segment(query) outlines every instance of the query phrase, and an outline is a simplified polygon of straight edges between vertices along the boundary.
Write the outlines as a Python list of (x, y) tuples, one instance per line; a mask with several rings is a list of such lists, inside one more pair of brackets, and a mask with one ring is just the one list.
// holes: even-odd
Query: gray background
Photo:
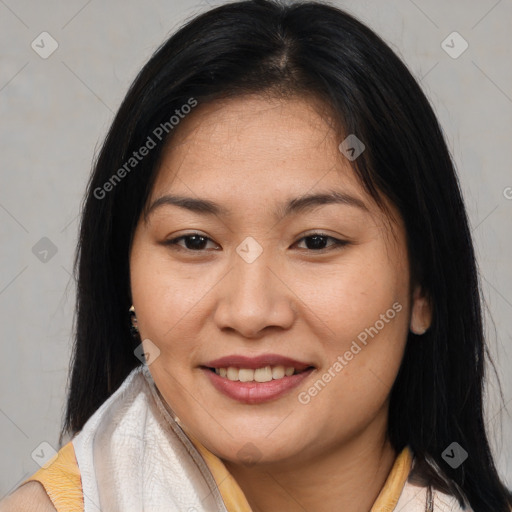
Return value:
[[(70, 274), (77, 235), (79, 208), (94, 155), (132, 79), (156, 47), (186, 19), (214, 4), (192, 0), (70, 1), (0, 0), (0, 139), (1, 143), (0, 192), (0, 312), (1, 324), (0, 395), (0, 498), (39, 467), (30, 455), (43, 441), (56, 448), (64, 401), (70, 351), (75, 288)], [(505, 403), (512, 402), (512, 271), (509, 263), (512, 247), (510, 223), (512, 214), (511, 134), (512, 118), (511, 0), (447, 1), (440, 0), (344, 1), (332, 2), (354, 13), (376, 31), (399, 53), (419, 80), (437, 111), (459, 171), (475, 240), (489, 314), (487, 322), (491, 346), (503, 387)], [(496, 380), (491, 380), (488, 390), (488, 423), (495, 435), (493, 445), (503, 477), (512, 486), (512, 422), (498, 399)], [(50, 33), (60, 46), (48, 59), (42, 59), (30, 46), (43, 31)], [(456, 59), (448, 55), (440, 43), (455, 30), (470, 44), (467, 50)], [(47, 237), (58, 251), (53, 255), (32, 251), (42, 237)], [(453, 51), (461, 48), (460, 41), (447, 39)]]

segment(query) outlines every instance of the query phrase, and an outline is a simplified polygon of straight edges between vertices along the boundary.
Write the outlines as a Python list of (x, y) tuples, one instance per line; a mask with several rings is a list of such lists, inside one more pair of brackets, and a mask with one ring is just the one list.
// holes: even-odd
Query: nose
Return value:
[(279, 266), (271, 264), (264, 251), (255, 261), (249, 263), (235, 253), (231, 269), (218, 286), (218, 301), (213, 318), (220, 330), (233, 330), (246, 338), (259, 338), (273, 328), (280, 329), (289, 329), (294, 322), (296, 311), (294, 304), (294, 295), (289, 287), (291, 283), (286, 283), (286, 278), (279, 270)]

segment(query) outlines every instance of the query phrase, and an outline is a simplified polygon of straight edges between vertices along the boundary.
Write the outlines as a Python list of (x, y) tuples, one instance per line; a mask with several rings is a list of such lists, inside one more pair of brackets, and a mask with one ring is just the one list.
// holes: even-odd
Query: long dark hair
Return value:
[[(146, 205), (165, 143), (180, 126), (170, 121), (171, 115), (186, 112), (183, 106), (250, 93), (292, 95), (321, 98), (345, 135), (355, 134), (367, 148), (352, 165), (365, 189), (380, 203), (384, 195), (398, 208), (405, 222), (413, 277), (422, 285), (433, 305), (433, 323), (421, 339), (409, 333), (404, 359), (390, 396), (389, 437), (397, 452), (408, 444), (434, 487), (444, 489), (479, 512), (504, 512), (510, 510), (511, 494), (500, 481), (489, 446), (483, 416), (484, 361), (488, 355), (483, 334), (480, 291), (474, 251), (458, 180), (440, 127), (429, 102), (405, 65), (374, 32), (346, 13), (326, 3), (270, 0), (250, 0), (221, 5), (195, 17), (164, 43), (138, 74), (120, 107), (97, 158), (84, 201), (75, 264), (77, 283), (76, 333), (67, 407), (61, 435), (76, 433), (139, 363), (133, 352), (139, 341), (130, 336), (128, 312), (131, 302), (129, 279), (129, 251), (135, 226)], [(470, 454), (465, 462), (453, 470), (442, 458), (442, 452), (455, 441)], [(141, 147), (148, 144), (149, 136), (155, 146), (142, 159), (130, 160)]]

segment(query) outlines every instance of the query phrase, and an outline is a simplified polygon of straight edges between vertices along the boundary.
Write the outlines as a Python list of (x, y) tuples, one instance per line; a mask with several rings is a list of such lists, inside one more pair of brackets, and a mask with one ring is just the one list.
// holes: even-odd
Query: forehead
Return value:
[(327, 188), (335, 185), (352, 194), (365, 195), (350, 164), (338, 149), (340, 136), (333, 124), (324, 105), (317, 101), (296, 97), (288, 99), (269, 98), (260, 96), (244, 96), (200, 105), (180, 122), (164, 150), (151, 198), (172, 190), (193, 193), (203, 196), (209, 194), (222, 195), (223, 191), (237, 192), (248, 200), (259, 200), (283, 193), (306, 194), (316, 187)]

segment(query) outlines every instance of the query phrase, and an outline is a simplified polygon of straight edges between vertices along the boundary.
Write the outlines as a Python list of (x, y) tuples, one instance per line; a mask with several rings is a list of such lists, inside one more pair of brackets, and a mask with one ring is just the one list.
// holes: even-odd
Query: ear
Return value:
[(431, 325), (432, 317), (432, 309), (430, 301), (425, 295), (420, 285), (416, 285), (413, 291), (410, 325), (410, 330), (415, 334), (420, 335), (424, 334)]

